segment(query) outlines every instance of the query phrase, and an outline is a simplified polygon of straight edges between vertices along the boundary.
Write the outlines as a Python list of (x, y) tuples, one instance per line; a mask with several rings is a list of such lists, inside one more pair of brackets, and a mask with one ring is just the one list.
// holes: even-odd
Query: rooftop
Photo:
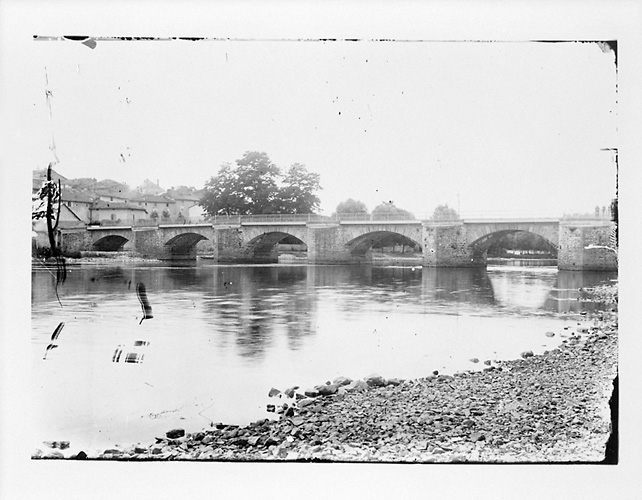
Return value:
[(146, 213), (146, 208), (142, 207), (128, 203), (120, 202), (108, 202), (101, 200), (93, 203), (91, 209), (96, 210), (96, 209), (111, 210), (123, 209), (145, 211)]
[(86, 192), (72, 189), (68, 188), (62, 188), (62, 201), (70, 201), (90, 203), (96, 198), (90, 194)]
[(174, 202), (174, 200), (168, 196), (164, 195), (146, 195), (136, 194), (132, 199), (132, 201), (136, 201), (153, 202), (167, 203)]

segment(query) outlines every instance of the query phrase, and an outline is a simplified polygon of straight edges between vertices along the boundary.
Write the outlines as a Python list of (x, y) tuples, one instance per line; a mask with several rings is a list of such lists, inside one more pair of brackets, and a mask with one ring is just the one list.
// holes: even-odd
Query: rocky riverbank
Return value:
[[(376, 375), (354, 381), (344, 377), (309, 389), (291, 388), (270, 390), (275, 410), (281, 413), (279, 420), (261, 420), (244, 427), (219, 423), (200, 431), (186, 434), (182, 428), (172, 430), (152, 444), (109, 449), (94, 458), (82, 452), (74, 457), (125, 460), (270, 460), (303, 461), (311, 460), (393, 462), (538, 462), (603, 461), (611, 427), (609, 403), (617, 370), (617, 313), (613, 310), (592, 315), (580, 314), (572, 327), (543, 335), (564, 337), (560, 348), (534, 356), (529, 352), (522, 353), (522, 359), (493, 363), (480, 371), (459, 373), (452, 376), (435, 373), (417, 380), (384, 379)], [(37, 450), (33, 458), (62, 458), (62, 452)], [(600, 297), (616, 297), (616, 292), (600, 289)]]

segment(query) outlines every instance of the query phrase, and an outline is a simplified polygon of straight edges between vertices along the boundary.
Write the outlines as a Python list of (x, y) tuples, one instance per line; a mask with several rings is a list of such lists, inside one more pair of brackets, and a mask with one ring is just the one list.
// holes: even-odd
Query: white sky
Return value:
[[(166, 187), (183, 184), (201, 187), (224, 161), (234, 161), (247, 150), (265, 151), (282, 169), (297, 161), (321, 175), (323, 208), (328, 214), (346, 197), (361, 199), (370, 207), (389, 200), (417, 214), (430, 213), (438, 203), (447, 203), (465, 213), (524, 212), (545, 215), (591, 211), (596, 204), (607, 205), (615, 192), (615, 169), (611, 154), (599, 149), (616, 146), (616, 76), (613, 52), (604, 53), (596, 44), (515, 42), (288, 42), (284, 41), (202, 42), (175, 41), (100, 42), (94, 51), (76, 42), (33, 42), (26, 48), (23, 96), (32, 106), (19, 120), (29, 167), (44, 168), (52, 158), (49, 146), (53, 132), (60, 162), (57, 168), (66, 177), (112, 178), (136, 186), (147, 177)], [(45, 100), (45, 66), (52, 94), (52, 121)]]

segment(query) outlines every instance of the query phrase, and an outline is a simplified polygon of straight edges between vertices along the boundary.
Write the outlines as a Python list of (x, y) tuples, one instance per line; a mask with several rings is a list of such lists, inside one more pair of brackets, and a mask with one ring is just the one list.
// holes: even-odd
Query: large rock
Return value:
[(367, 383), (365, 381), (361, 380), (354, 380), (349, 384), (345, 386), (344, 387), (347, 392), (365, 392), (367, 391), (369, 387)]
[(525, 351), (521, 353), (520, 352), (520, 356), (525, 359), (531, 357), (535, 356), (534, 355), (533, 351), (529, 350), (527, 351)]
[(299, 408), (303, 408), (311, 404), (313, 404), (317, 402), (315, 399), (311, 398), (306, 398), (298, 401), (298, 406)]
[(279, 390), (275, 388), (271, 388), (268, 394), (269, 397), (273, 397), (278, 395), (279, 393), (280, 395), (280, 390)]
[(172, 429), (166, 433), (166, 437), (169, 439), (176, 439), (185, 436), (185, 430), (183, 429)]
[(551, 331), (547, 332), (544, 334), (548, 337), (554, 337), (555, 335), (555, 333)]
[(320, 385), (315, 387), (315, 389), (318, 393), (318, 394), (322, 396), (326, 396), (331, 395), (336, 393), (338, 389), (338, 385), (334, 384), (329, 384), (331, 385)]
[(381, 376), (377, 374), (371, 374), (364, 379), (368, 386), (375, 387), (381, 387), (386, 385), (386, 380)]
[(295, 391), (300, 387), (298, 386), (292, 386), (294, 387), (287, 388), (284, 392), (284, 393), (286, 396), (291, 398), (294, 397), (295, 393)]
[(339, 376), (333, 380), (333, 384), (337, 385), (338, 386), (344, 386), (350, 384), (353, 380), (349, 378), (344, 376)]
[(306, 389), (304, 392), (305, 396), (312, 397), (317, 397), (319, 394), (318, 390), (314, 389)]

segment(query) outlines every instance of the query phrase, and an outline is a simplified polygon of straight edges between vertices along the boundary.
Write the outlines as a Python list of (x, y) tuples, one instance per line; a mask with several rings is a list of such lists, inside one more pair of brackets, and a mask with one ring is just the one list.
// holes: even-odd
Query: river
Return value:
[[(266, 412), (269, 388), (310, 387), (340, 375), (359, 379), (374, 372), (387, 377), (411, 378), (485, 367), (483, 360), (515, 359), (525, 349), (538, 353), (558, 346), (566, 328), (577, 324), (570, 313), (600, 305), (579, 303), (577, 289), (616, 280), (616, 273), (558, 271), (555, 267), (492, 266), (487, 269), (437, 269), (414, 267), (271, 265), (223, 266), (201, 261), (195, 264), (176, 266), (165, 264), (85, 264), (69, 266), (67, 280), (58, 287), (60, 302), (56, 298), (53, 274), (43, 267), (32, 268), (32, 382), (34, 446), (45, 440), (69, 440), (73, 449), (98, 450), (119, 443), (147, 442), (177, 426), (193, 432), (216, 422), (243, 424), (275, 414)], [(143, 320), (135, 284), (144, 282), (154, 318)], [(58, 323), (65, 322), (54, 349), (44, 352)]]

